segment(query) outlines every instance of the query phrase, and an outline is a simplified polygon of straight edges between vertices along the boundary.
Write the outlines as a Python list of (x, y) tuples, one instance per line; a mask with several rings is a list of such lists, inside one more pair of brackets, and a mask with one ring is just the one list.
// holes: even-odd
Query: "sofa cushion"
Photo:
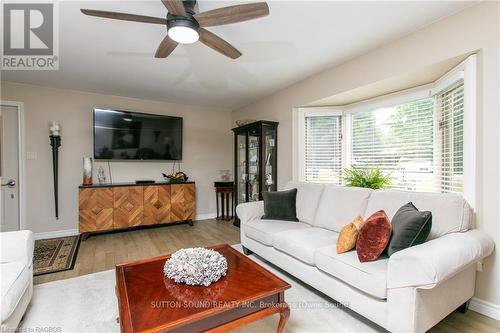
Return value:
[(364, 215), (370, 195), (373, 190), (364, 188), (338, 186), (334, 185), (327, 185), (324, 189), (318, 207), (317, 213), (313, 225), (317, 227), (321, 227), (338, 232), (339, 232), (346, 222), (351, 220), (358, 215)]
[(337, 253), (343, 253), (351, 250), (355, 248), (359, 232), (360, 229), (364, 222), (363, 218), (359, 214), (355, 219), (344, 226), (341, 230), (338, 237), (336, 247), (337, 245)]
[(356, 251), (360, 262), (364, 262), (377, 260), (384, 251), (390, 239), (392, 229), (391, 224), (386, 214), (382, 209), (369, 217), (364, 223), (360, 229), (356, 245)]
[(468, 230), (471, 226), (472, 220), (472, 211), (468, 203), (461, 195), (452, 193), (431, 193), (415, 192), (392, 190), (376, 190), (371, 194), (366, 211), (365, 216), (368, 216), (379, 210), (383, 209), (391, 220), (399, 208), (406, 203), (411, 202), (422, 211), (430, 211), (432, 214), (432, 227), (428, 239), (433, 239), (449, 233), (464, 231)]
[(338, 237), (338, 233), (321, 228), (312, 227), (307, 229), (293, 230), (276, 233), (273, 240), (273, 247), (310, 265), (314, 265), (314, 251), (318, 248), (330, 245), (335, 246)]
[(384, 256), (375, 261), (363, 263), (359, 262), (356, 251), (352, 251), (340, 254), (336, 254), (336, 246), (332, 246), (324, 247), (317, 249), (315, 253), (315, 264), (317, 268), (354, 287), (372, 296), (382, 299), (387, 298), (386, 280), (387, 276), (388, 258)]
[(312, 225), (315, 217), (318, 206), (323, 190), (324, 185), (320, 184), (300, 182), (289, 182), (284, 188), (289, 189), (297, 188), (297, 197), (296, 201), (297, 217), (299, 221), (307, 223)]
[(425, 242), (430, 232), (432, 225), (432, 213), (428, 211), (420, 211), (410, 202), (398, 209), (391, 222), (392, 224), (392, 234), (387, 247), (387, 253), (389, 257), (398, 251), (405, 249), (409, 247), (421, 244)]
[(14, 311), (20, 299), (31, 282), (30, 276), (31, 272), (26, 263), (17, 261), (0, 264), (1, 278), (1, 300), (2, 304), (1, 311), (1, 320), (2, 322), (8, 318)]
[(275, 220), (270, 220), (256, 219), (258, 220), (253, 220), (245, 224), (244, 227), (245, 235), (250, 238), (263, 244), (269, 246), (273, 246), (273, 237), (276, 233), (289, 230), (312, 228), (308, 224), (299, 222), (294, 222)]
[(298, 221), (297, 217), (296, 204), (297, 189), (289, 189), (291, 190), (279, 191), (263, 191), (262, 193), (264, 204), (264, 211), (265, 213), (262, 219), (280, 220), (293, 221)]

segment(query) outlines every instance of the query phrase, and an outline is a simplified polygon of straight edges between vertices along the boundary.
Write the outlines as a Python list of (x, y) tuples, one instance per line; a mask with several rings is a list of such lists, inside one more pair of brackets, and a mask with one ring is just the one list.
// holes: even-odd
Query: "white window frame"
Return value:
[(463, 189), (462, 194), (473, 209), (476, 205), (477, 167), (477, 72), (477, 58), (474, 53), (435, 82), (431, 91), (432, 96), (438, 94), (462, 79), (464, 80), (464, 103), (463, 154)]
[(476, 151), (477, 147), (476, 135), (477, 131), (477, 62), (476, 55), (473, 54), (433, 83), (417, 87), (344, 106), (334, 107), (310, 107), (296, 108), (296, 117), (294, 138), (295, 148), (295, 155), (293, 169), (293, 178), (297, 181), (305, 181), (305, 163), (304, 159), (305, 145), (305, 117), (318, 116), (343, 116), (342, 123), (342, 167), (351, 167), (351, 118), (354, 113), (386, 107), (431, 97), (448, 88), (459, 80), (464, 79), (464, 148), (463, 167), (464, 173), (462, 194), (473, 208), (475, 207), (476, 199), (477, 159)]
[[(343, 108), (337, 107), (312, 107), (308, 108), (299, 108), (298, 111), (297, 134), (297, 150), (296, 148), (297, 155), (295, 160), (296, 166), (295, 168), (296, 172), (294, 179), (300, 181), (305, 181), (305, 118), (308, 117), (335, 116), (344, 116)], [(342, 167), (344, 167), (345, 160), (344, 157), (344, 145), (345, 141), (342, 136)], [(343, 123), (342, 131), (346, 130)]]

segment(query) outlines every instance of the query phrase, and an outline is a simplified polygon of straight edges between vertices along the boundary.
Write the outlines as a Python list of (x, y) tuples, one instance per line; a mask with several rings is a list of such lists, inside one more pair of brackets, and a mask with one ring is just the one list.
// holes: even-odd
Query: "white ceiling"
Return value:
[[(270, 16), (252, 21), (208, 29), (232, 43), (244, 55), (236, 60), (226, 58), (200, 43), (179, 46), (168, 59), (155, 59), (153, 55), (159, 43), (166, 33), (166, 28), (158, 25), (110, 20), (86, 16), (80, 13), (79, 8), (100, 9), (162, 17), (167, 13), (160, 0), (150, 1), (66, 1), (60, 3), (60, 44), (60, 69), (56, 71), (4, 71), (2, 80), (110, 94), (178, 103), (216, 106), (236, 109), (257, 100), (306, 77), (410, 33), (438, 20), (470, 6), (471, 2), (436, 1), (400, 2), (269, 1)], [(218, 1), (203, 1), (199, 3), (199, 11), (230, 5), (236, 2)]]

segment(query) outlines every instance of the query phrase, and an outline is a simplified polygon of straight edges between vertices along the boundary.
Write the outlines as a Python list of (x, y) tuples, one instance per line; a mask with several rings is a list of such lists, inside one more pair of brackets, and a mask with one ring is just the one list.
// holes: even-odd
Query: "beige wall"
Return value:
[[(500, 211), (499, 172), (500, 140), (498, 132), (499, 124), (499, 56), (499, 26), (500, 4), (496, 2), (487, 2), (475, 6), (405, 37), (331, 69), (306, 79), (280, 91), (254, 104), (233, 112), (233, 120), (250, 118), (280, 121), (279, 130), (278, 186), (282, 186), (292, 178), (293, 146), (293, 108), (333, 95), (386, 79), (404, 75), (409, 72), (424, 68), (449, 58), (473, 51), (478, 51), (478, 94), (477, 187), (477, 221), (478, 227), (494, 237), (497, 244), (500, 244)], [(494, 254), (485, 261), (484, 272), (478, 273), (476, 292), (477, 297), (500, 305), (500, 263), (498, 257)]]
[[(143, 112), (182, 116), (184, 121), (183, 138), (183, 162), (181, 167), (197, 185), (197, 214), (215, 214), (215, 198), (213, 190), (213, 181), (217, 179), (219, 169), (232, 169), (231, 115), (229, 110), (172, 104), (160, 102), (81, 92), (2, 82), (0, 99), (24, 103), (25, 145), (26, 152), (37, 152), (37, 160), (25, 160), (26, 176), (26, 219), (27, 227), (37, 233), (76, 229), (78, 225), (78, 186), (82, 181), (82, 157), (92, 155), (92, 109), (96, 106)], [(111, 162), (113, 182), (125, 182), (137, 179), (161, 179), (161, 172), (171, 173), (172, 162)], [(62, 127), (62, 145), (60, 149), (59, 177), (60, 181), (60, 219), (55, 220), (53, 204), (51, 148), (48, 137), (48, 126), (50, 121), (59, 121)]]

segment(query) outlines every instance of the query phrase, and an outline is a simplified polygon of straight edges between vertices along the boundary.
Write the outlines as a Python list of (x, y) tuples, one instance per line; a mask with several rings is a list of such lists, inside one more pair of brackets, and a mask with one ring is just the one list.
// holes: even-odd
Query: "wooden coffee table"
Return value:
[(291, 312), (284, 298), (284, 292), (290, 285), (228, 245), (211, 246), (226, 258), (228, 263), (227, 275), (208, 287), (177, 284), (164, 276), (163, 269), (165, 261), (171, 256), (163, 256), (116, 266), (116, 290), (118, 299), (120, 328), (122, 332), (225, 332), (279, 312), (280, 316), (277, 332), (282, 332)]

